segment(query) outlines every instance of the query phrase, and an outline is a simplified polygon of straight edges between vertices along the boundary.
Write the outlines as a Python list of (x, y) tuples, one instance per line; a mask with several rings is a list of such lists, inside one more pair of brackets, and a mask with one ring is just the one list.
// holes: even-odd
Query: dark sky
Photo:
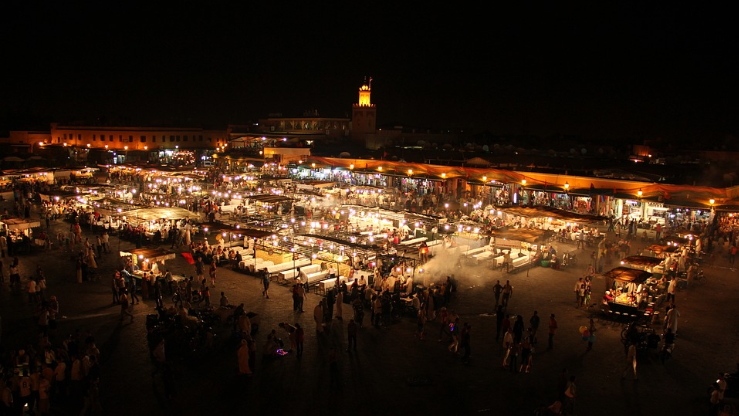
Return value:
[(128, 120), (133, 123), (189, 122), (218, 125), (247, 122), (277, 111), (287, 116), (316, 108), (322, 116), (348, 117), (364, 75), (374, 77), (372, 101), (378, 105), (378, 122), (428, 127), (491, 131), (495, 134), (573, 134), (591, 137), (617, 138), (635, 136), (699, 140), (737, 134), (738, 92), (737, 28), (732, 10), (701, 8), (660, 8), (647, 4), (590, 9), (549, 6), (514, 10), (472, 8), (466, 3), (422, 3), (359, 7), (356, 2), (330, 7), (313, 2), (287, 7), (240, 2), (238, 7), (214, 6), (209, 2), (181, 2), (165, 8), (160, 1), (141, 5), (130, 2), (101, 2), (94, 6), (75, 6), (73, 2), (54, 2), (42, 8), (29, 1), (1, 5), (5, 19), (2, 33), (4, 72), (0, 86), (0, 121), (7, 128), (37, 120)]

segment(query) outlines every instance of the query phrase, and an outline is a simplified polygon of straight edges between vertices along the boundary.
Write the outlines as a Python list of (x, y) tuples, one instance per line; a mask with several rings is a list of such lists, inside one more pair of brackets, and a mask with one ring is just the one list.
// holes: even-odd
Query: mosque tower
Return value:
[(356, 140), (370, 144), (376, 133), (376, 105), (371, 103), (371, 88), (372, 78), (370, 77), (368, 82), (366, 76), (363, 83), (359, 90), (359, 96), (358, 103), (353, 104), (352, 113), (352, 137)]

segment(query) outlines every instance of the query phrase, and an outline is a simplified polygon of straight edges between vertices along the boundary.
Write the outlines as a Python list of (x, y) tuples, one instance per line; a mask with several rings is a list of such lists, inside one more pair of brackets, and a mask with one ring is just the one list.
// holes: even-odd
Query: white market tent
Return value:
[(40, 227), (41, 225), (40, 221), (29, 220), (17, 218), (11, 218), (0, 222), (0, 224), (4, 224), (10, 230), (23, 230), (31, 228)]
[(190, 218), (198, 218), (201, 216), (186, 209), (174, 207), (169, 208), (165, 207), (160, 208), (143, 208), (124, 212), (120, 214), (130, 219), (135, 218), (149, 221), (163, 219), (174, 219), (174, 220)]

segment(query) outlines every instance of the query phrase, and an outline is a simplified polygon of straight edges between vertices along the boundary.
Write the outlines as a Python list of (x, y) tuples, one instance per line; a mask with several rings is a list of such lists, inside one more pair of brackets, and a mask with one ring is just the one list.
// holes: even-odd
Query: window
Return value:
[(122, 135), (119, 135), (119, 142), (123, 142), (123, 140)]
[(180, 137), (178, 134), (176, 137), (176, 142), (180, 142)]
[(129, 135), (129, 138), (128, 139), (129, 143), (133, 142), (133, 136)]
[(109, 141), (112, 142), (114, 141), (114, 139), (113, 135), (109, 135)]
[(67, 134), (66, 133), (63, 135), (65, 141), (66, 139), (67, 141)]
[(203, 141), (203, 137), (201, 134), (199, 137), (199, 141), (202, 142)]
[(156, 141), (156, 135), (153, 135), (152, 138), (152, 143), (155, 143)]
[(146, 141), (146, 136), (142, 136), (144, 135), (140, 136), (140, 141), (141, 143), (145, 143)]
[(96, 136), (94, 133), (92, 136), (92, 140), (95, 141), (96, 141)]
[(174, 142), (175, 138), (175, 136), (171, 135), (170, 136), (170, 140), (168, 141), (173, 142)]
[[(78, 140), (79, 140), (83, 139), (81, 138), (81, 134), (78, 134)], [(73, 137), (73, 134), (70, 134), (70, 139), (74, 138)]]
[(212, 138), (210, 137), (208, 137), (208, 141), (211, 142), (212, 142)]
[(187, 142), (188, 141), (188, 137), (189, 136), (185, 135), (183, 137), (183, 142)]

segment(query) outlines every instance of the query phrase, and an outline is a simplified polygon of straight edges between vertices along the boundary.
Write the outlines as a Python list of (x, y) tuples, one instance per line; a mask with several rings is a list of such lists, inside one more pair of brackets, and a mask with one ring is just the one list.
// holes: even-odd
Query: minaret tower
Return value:
[(352, 115), (352, 136), (359, 140), (366, 140), (365, 134), (376, 134), (376, 109), (375, 105), (371, 103), (371, 86), (372, 78), (370, 77), (368, 82), (366, 76), (363, 83), (359, 90), (359, 98), (358, 103), (353, 104)]

